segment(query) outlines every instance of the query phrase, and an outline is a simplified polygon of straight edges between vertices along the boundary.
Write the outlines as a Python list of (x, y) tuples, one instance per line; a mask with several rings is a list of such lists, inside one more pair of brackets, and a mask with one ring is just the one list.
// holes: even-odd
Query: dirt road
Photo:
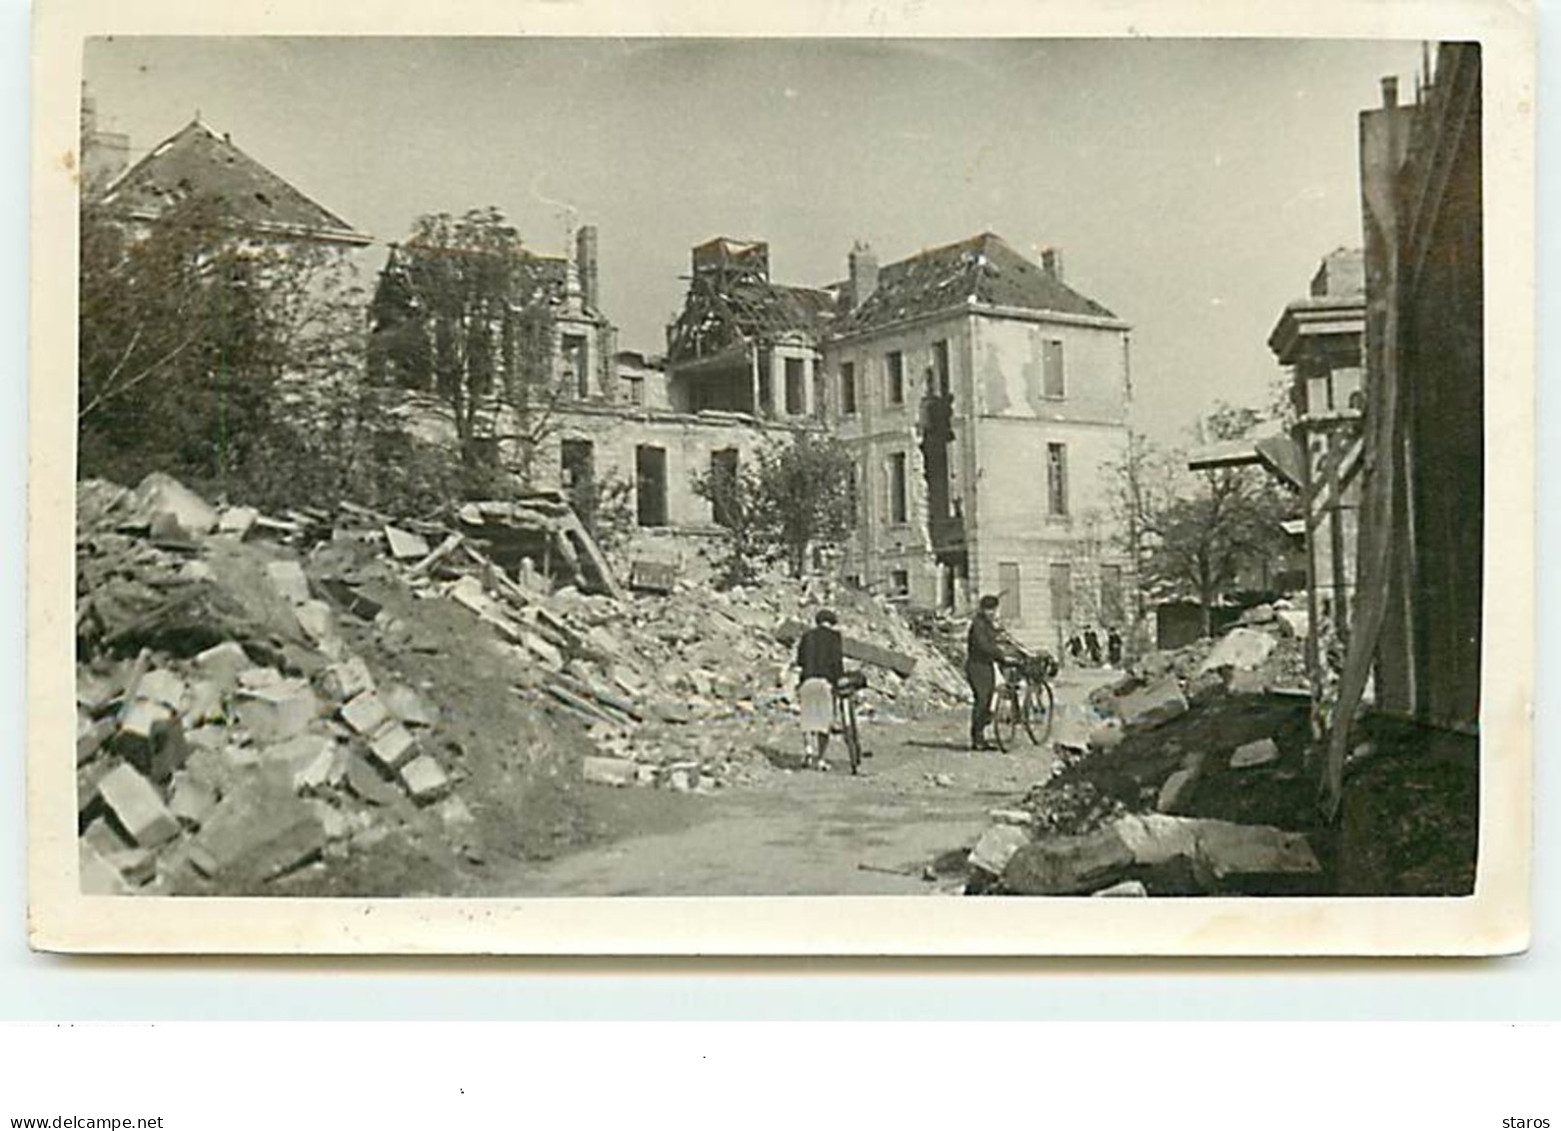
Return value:
[[(504, 877), (496, 896), (634, 896), (935, 894), (958, 885), (923, 880), (923, 868), (938, 855), (970, 846), (989, 822), (987, 812), (1011, 802), (1049, 774), (1053, 757), (1050, 745), (1035, 747), (1022, 738), (1015, 753), (970, 753), (966, 748), (967, 715), (952, 712), (910, 723), (864, 723), (864, 744), (873, 754), (854, 778), (844, 766), (832, 772), (796, 771), (706, 797), (593, 787), (620, 796), (601, 800), (621, 808), (623, 824), (654, 824), (656, 832), (623, 828), (620, 838), (546, 863), (529, 865)], [(1060, 710), (1076, 709), (1095, 679), (1073, 677), (1059, 686)]]

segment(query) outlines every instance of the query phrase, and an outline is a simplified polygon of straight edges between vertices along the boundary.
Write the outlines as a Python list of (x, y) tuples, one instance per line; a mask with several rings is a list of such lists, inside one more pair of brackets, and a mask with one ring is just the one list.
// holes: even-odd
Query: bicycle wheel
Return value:
[(1006, 753), (1013, 745), (1019, 721), (1019, 704), (1014, 689), (1005, 684), (998, 688), (993, 710), (992, 729), (998, 750)]
[(843, 709), (843, 737), (848, 751), (850, 768), (852, 775), (857, 775), (861, 759), (861, 747), (853, 700), (847, 700)]
[(1040, 745), (1046, 742), (1051, 731), (1055, 707), (1053, 691), (1049, 683), (1042, 681), (1029, 687), (1025, 694), (1022, 719), (1026, 733), (1033, 744)]

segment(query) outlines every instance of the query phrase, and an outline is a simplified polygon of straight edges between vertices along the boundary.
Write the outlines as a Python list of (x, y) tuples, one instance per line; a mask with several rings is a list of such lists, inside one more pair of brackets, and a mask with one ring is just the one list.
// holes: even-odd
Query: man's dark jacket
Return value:
[(998, 638), (997, 628), (990, 618), (979, 613), (973, 619), (967, 637), (967, 666), (992, 667), (1004, 654)]

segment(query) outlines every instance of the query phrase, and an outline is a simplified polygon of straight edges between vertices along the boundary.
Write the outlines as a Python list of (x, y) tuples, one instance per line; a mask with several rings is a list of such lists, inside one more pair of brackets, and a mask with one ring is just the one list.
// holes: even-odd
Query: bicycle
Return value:
[(856, 695), (866, 687), (866, 677), (862, 672), (856, 671), (847, 673), (836, 684), (834, 690), (834, 702), (837, 727), (841, 733), (848, 752), (851, 774), (857, 776), (861, 761), (864, 756), (857, 724), (856, 707)]
[(1055, 709), (1055, 697), (1049, 680), (1059, 671), (1056, 662), (1049, 654), (1032, 654), (1021, 652), (1016, 658), (1000, 663), (1002, 678), (994, 692), (992, 731), (999, 751), (1007, 752), (1013, 744), (1021, 724), (1033, 745), (1042, 745), (1050, 736)]

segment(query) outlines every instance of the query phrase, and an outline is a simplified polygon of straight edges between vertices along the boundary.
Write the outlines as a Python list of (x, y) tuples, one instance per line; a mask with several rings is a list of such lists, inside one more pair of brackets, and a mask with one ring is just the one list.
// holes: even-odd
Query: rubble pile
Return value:
[[(219, 882), (232, 891), (264, 883), (308, 863), (370, 847), (385, 834), (384, 813), (424, 808), (452, 829), (471, 817), (455, 788), (465, 772), (439, 740), (440, 709), (413, 686), (379, 682), (363, 658), (346, 648), (333, 608), (287, 549), (319, 533), (314, 515), (269, 519), (240, 507), (216, 511), (171, 479), (154, 474), (134, 492), (95, 481), (78, 487), (77, 777), (83, 885), (88, 893), (200, 890), (202, 883)], [(370, 615), (373, 633), (394, 634), (394, 618)]]
[[(82, 871), (88, 891), (248, 890), (310, 864), (346, 858), (415, 823), (445, 836), (447, 849), (472, 852), (474, 812), (486, 802), (461, 741), (474, 724), (455, 720), (430, 689), (386, 673), (391, 658), (427, 650), (414, 615), (424, 601), (448, 602), (475, 618), (470, 648), (502, 674), (501, 688), (590, 739), (577, 771), (588, 781), (698, 792), (772, 776), (772, 752), (796, 746), (791, 663), (796, 633), (822, 600), (818, 584), (775, 577), (749, 589), (718, 592), (678, 578), (650, 593), (622, 589), (586, 530), (557, 494), (465, 505), (441, 521), (400, 521), (347, 503), (333, 516), (303, 510), (272, 517), (244, 507), (214, 507), (175, 481), (155, 473), (134, 490), (92, 480), (78, 485), (77, 616), (77, 753)], [(964, 687), (954, 668), (917, 638), (893, 607), (858, 593), (829, 593), (848, 629), (847, 652), (871, 670), (859, 710), (880, 715), (958, 704)]]
[(1322, 871), (1303, 834), (1262, 824), (1210, 819), (1199, 798), (1203, 783), (1218, 776), (1223, 790), (1263, 795), (1251, 807), (1260, 808), (1299, 776), (1271, 735), (1250, 735), (1242, 728), (1265, 725), (1254, 695), (1279, 695), (1278, 703), (1307, 698), (1304, 664), (1306, 617), (1282, 602), (1248, 611), (1239, 624), (1219, 638), (1140, 657), (1120, 678), (1093, 691), (1079, 720), (1058, 719), (1051, 777), (1033, 787), (1017, 805), (992, 813), (992, 823), (972, 853), (972, 894), (1133, 894), (1117, 890), (1125, 883), (1139, 884), (1143, 894), (1169, 888), (1180, 891), (1301, 890)]

